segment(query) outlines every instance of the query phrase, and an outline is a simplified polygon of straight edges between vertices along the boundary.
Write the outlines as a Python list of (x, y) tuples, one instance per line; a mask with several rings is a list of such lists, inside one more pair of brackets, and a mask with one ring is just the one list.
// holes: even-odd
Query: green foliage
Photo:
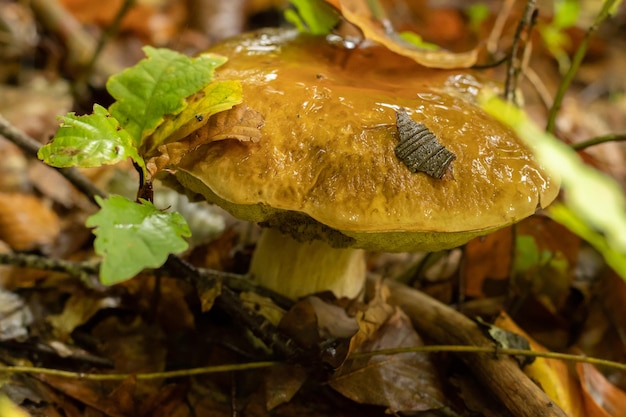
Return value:
[(580, 0), (556, 0), (554, 4), (554, 16), (553, 20), (552, 25), (558, 28), (567, 28), (571, 27), (575, 25), (578, 19), (580, 12)]
[(489, 18), (490, 14), (489, 6), (487, 4), (479, 3), (468, 5), (468, 7), (464, 10), (469, 19), (469, 24), (470, 28), (474, 31), (478, 31), (484, 21)]
[(404, 31), (399, 33), (400, 37), (407, 42), (416, 47), (423, 50), (439, 50), (440, 48), (438, 45), (427, 42), (423, 40), (421, 36), (413, 32), (409, 31)]
[(111, 285), (131, 278), (145, 268), (153, 268), (160, 267), (166, 260), (170, 253), (178, 253), (187, 249), (188, 245), (184, 238), (190, 236), (190, 230), (182, 216), (178, 213), (166, 213), (159, 210), (150, 202), (143, 200), (138, 204), (120, 196), (113, 196), (104, 200), (97, 197), (98, 204), (102, 207), (100, 211), (88, 218), (86, 225), (90, 227), (95, 227), (94, 233), (96, 237), (94, 244), (96, 252), (103, 257), (100, 273), (100, 278), (103, 284)]
[[(231, 108), (242, 101), (242, 90), (239, 81), (213, 81), (214, 70), (226, 61), (225, 57), (209, 54), (191, 58), (170, 50), (145, 47), (148, 58), (108, 80), (107, 89), (116, 100), (108, 110), (96, 104), (92, 115), (80, 116), (70, 113), (62, 118), (62, 123), (52, 142), (42, 147), (37, 155), (45, 162), (56, 167), (92, 167), (119, 162), (130, 157), (146, 172), (144, 157), (161, 143), (180, 139), (202, 126), (212, 114)], [(106, 200), (98, 199), (101, 210), (87, 220), (88, 227), (95, 227), (95, 251), (104, 257), (99, 278), (105, 284), (113, 284), (130, 278), (145, 268), (160, 267), (170, 254), (186, 250), (187, 244), (183, 237), (191, 235), (182, 215), (175, 213), (163, 213), (146, 201), (135, 203), (120, 197), (112, 197)]]
[(316, 35), (322, 35), (329, 34), (337, 24), (340, 19), (338, 12), (331, 6), (323, 0), (289, 0), (296, 10), (288, 9), (284, 12), (286, 20), (293, 24), (300, 32), (307, 32)]
[(563, 253), (559, 251), (552, 251), (544, 249), (540, 249), (534, 236), (525, 235), (517, 235), (515, 243), (516, 253), (514, 259), (514, 263), (513, 270), (518, 274), (522, 274), (531, 277), (543, 277), (556, 279), (566, 274), (569, 264)]
[(38, 152), (38, 157), (48, 164), (58, 167), (68, 167), (72, 166), (87, 167), (96, 167), (105, 164), (114, 164), (130, 157), (139, 164), (143, 164), (143, 160), (139, 155), (129, 134), (119, 126), (119, 122), (108, 114), (107, 110), (96, 103), (93, 114), (84, 116), (76, 116), (72, 112), (62, 118), (62, 123), (54, 138), (54, 141), (40, 148)]
[(554, 15), (551, 24), (542, 24), (538, 25), (538, 30), (542, 37), (544, 43), (552, 55), (557, 61), (562, 72), (566, 71), (570, 64), (570, 59), (566, 49), (570, 46), (571, 42), (570, 36), (564, 31), (575, 25), (578, 19), (580, 11), (580, 5), (578, 0), (556, 0), (554, 6)]
[(121, 125), (132, 137), (136, 146), (140, 146), (143, 139), (154, 132), (158, 125), (162, 123), (165, 115), (175, 115), (181, 112), (185, 107), (186, 103), (185, 99), (200, 90), (212, 81), (215, 68), (224, 63), (226, 58), (208, 54), (202, 55), (196, 58), (191, 58), (171, 50), (165, 49), (158, 49), (146, 46), (144, 50), (148, 58), (141, 61), (136, 65), (110, 78), (106, 86), (108, 91), (117, 101), (110, 106), (109, 110), (112, 116), (119, 120)]
[(604, 236), (593, 229), (580, 217), (572, 210), (563, 204), (555, 203), (550, 208), (550, 214), (552, 218), (585, 240), (599, 252), (602, 253), (608, 265), (621, 276), (626, 279), (626, 257), (624, 253), (617, 250), (609, 244)]
[[(554, 177), (560, 177), (565, 194), (565, 201), (568, 211), (557, 209), (558, 215), (554, 220), (567, 222), (561, 223), (584, 238), (592, 237), (593, 243), (613, 265), (626, 265), (626, 199), (619, 185), (611, 178), (585, 164), (571, 148), (551, 135), (541, 130), (527, 117), (523, 111), (494, 96), (481, 96), (481, 103), (484, 109), (502, 122), (512, 127), (518, 135), (533, 151), (536, 157)], [(626, 268), (617, 271), (626, 280)]]
[(228, 81), (216, 81), (209, 84), (200, 92), (190, 97), (184, 110), (173, 117), (169, 117), (158, 127), (154, 133), (143, 141), (142, 149), (147, 153), (154, 149), (160, 144), (173, 142), (182, 139), (194, 131), (206, 124), (210, 116), (219, 112), (232, 108), (233, 106), (242, 102), (242, 91), (241, 82), (230, 80)]

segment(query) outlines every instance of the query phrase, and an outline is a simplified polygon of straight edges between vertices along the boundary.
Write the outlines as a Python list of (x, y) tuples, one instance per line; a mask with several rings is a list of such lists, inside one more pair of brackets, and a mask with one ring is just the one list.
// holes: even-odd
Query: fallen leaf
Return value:
[(32, 195), (19, 193), (0, 193), (0, 239), (6, 241), (15, 251), (28, 251), (38, 249), (48, 253), (52, 248), (61, 230), (60, 221), (56, 213), (45, 205), (41, 200)]
[(388, 294), (388, 290), (386, 286), (382, 286), (380, 282), (376, 282), (373, 292), (374, 295), (365, 308), (356, 315), (359, 331), (352, 337), (350, 345), (350, 352), (355, 351), (367, 341), (375, 337), (380, 328), (396, 313), (396, 308), (387, 303)]
[[(573, 417), (585, 417), (579, 387), (573, 376), (569, 371), (566, 363), (560, 360), (545, 358), (536, 358), (532, 364), (528, 365), (524, 368), (524, 372), (538, 384), (551, 399), (563, 409), (568, 416)], [(528, 340), (532, 351), (541, 352), (548, 352), (546, 348), (539, 344), (514, 323), (512, 319), (505, 313), (501, 313), (494, 323), (498, 327), (523, 336)]]
[(587, 417), (616, 417), (623, 416), (626, 409), (626, 393), (612, 384), (599, 372), (595, 366), (587, 363), (577, 363), (576, 370), (581, 380), (583, 399)]
[(261, 129), (264, 125), (264, 118), (261, 113), (242, 104), (234, 106), (232, 109), (218, 113), (211, 117), (208, 122), (209, 129), (203, 131), (193, 138), (192, 145), (193, 148), (209, 142), (228, 139), (235, 139), (241, 141), (250, 141), (255, 143), (259, 141), (261, 137)]
[(168, 137), (165, 143), (158, 145), (155, 150), (146, 155), (146, 164), (148, 171), (155, 177), (160, 172), (169, 167), (178, 165), (182, 158), (188, 153), (207, 143), (220, 140), (233, 139), (243, 141), (258, 142), (261, 137), (261, 129), (264, 124), (264, 118), (262, 114), (244, 105), (237, 105), (231, 109), (222, 111), (204, 119), (204, 123), (209, 127), (200, 130), (201, 121), (196, 126), (196, 130), (188, 136), (177, 141), (173, 141)]
[(31, 310), (21, 297), (17, 294), (0, 288), (0, 340), (4, 341), (14, 339), (26, 337), (29, 333), (28, 328), (33, 322), (33, 315)]
[(243, 292), (239, 295), (243, 305), (258, 314), (266, 318), (271, 323), (276, 326), (278, 325), (285, 314), (285, 311), (276, 305), (271, 298), (262, 296), (254, 292)]
[[(439, 384), (437, 374), (428, 354), (411, 352), (392, 355), (377, 355), (352, 359), (348, 358), (344, 364), (332, 377), (329, 383), (336, 391), (358, 403), (379, 405), (387, 408), (390, 413), (441, 409), (444, 405), (444, 397)], [(391, 348), (420, 346), (424, 344), (415, 331), (406, 315), (398, 309), (378, 330), (374, 338), (365, 342), (359, 347), (358, 352), (367, 352)]]
[(466, 297), (479, 298), (500, 295), (506, 290), (511, 271), (511, 251), (513, 232), (510, 226), (485, 236), (474, 239), (466, 244), (463, 266), (463, 275), (465, 279), (465, 293)]
[(381, 44), (394, 52), (412, 59), (418, 63), (427, 67), (448, 69), (455, 68), (467, 68), (475, 64), (478, 52), (476, 48), (466, 52), (456, 53), (441, 49), (434, 50), (420, 49), (405, 40), (396, 32), (392, 28), (390, 23), (385, 17), (380, 15), (379, 11), (374, 12), (367, 0), (325, 0), (330, 4), (337, 8), (346, 20), (355, 25), (361, 30), (365, 38)]
[(64, 341), (68, 340), (75, 328), (85, 323), (99, 311), (103, 309), (118, 307), (122, 301), (117, 297), (104, 297), (98, 294), (85, 291), (80, 291), (73, 294), (66, 302), (63, 311), (59, 314), (46, 316), (46, 320), (52, 327), (55, 337), (59, 340)]
[(269, 368), (265, 381), (266, 401), (266, 407), (268, 411), (273, 409), (282, 404), (289, 402), (300, 389), (308, 377), (308, 373), (305, 368), (295, 365), (281, 365)]

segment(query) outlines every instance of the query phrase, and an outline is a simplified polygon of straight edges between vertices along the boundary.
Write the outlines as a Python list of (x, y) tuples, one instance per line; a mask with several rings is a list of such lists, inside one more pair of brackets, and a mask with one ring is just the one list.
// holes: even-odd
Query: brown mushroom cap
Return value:
[[(437, 250), (458, 246), (474, 237), (521, 220), (552, 201), (558, 192), (558, 184), (547, 176), (513, 132), (489, 116), (474, 103), (483, 83), (466, 70), (435, 70), (422, 67), (379, 46), (347, 49), (344, 45), (290, 31), (273, 30), (239, 36), (214, 47), (211, 51), (228, 57), (229, 61), (217, 70), (217, 78), (242, 80), (243, 103), (264, 115), (265, 123), (258, 143), (224, 140), (205, 144), (186, 155), (177, 167), (176, 178), (187, 189), (220, 205), (242, 219), (266, 223), (303, 239), (323, 238), (333, 245), (388, 251)], [(445, 147), (458, 157), (441, 180), (422, 173), (412, 173), (393, 153), (397, 144), (396, 111), (405, 109), (412, 119), (427, 126)]]

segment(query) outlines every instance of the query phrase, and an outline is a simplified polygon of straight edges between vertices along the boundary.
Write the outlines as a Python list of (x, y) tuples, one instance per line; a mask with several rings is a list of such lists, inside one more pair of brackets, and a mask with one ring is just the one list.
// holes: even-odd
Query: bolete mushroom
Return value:
[[(268, 228), (258, 242), (250, 272), (259, 283), (293, 298), (323, 290), (331, 290), (338, 296), (354, 297), (361, 291), (365, 275), (363, 249), (392, 252), (435, 251), (462, 245), (471, 239), (523, 219), (553, 201), (558, 191), (558, 184), (548, 177), (511, 130), (496, 121), (476, 105), (477, 94), (486, 84), (468, 70), (439, 70), (425, 68), (380, 46), (348, 48), (343, 43), (283, 30), (269, 30), (238, 36), (212, 48), (211, 52), (227, 56), (229, 61), (215, 72), (218, 80), (239, 79), (243, 86), (243, 104), (263, 115), (264, 121), (259, 141), (222, 140), (204, 144), (187, 153), (175, 168), (176, 180), (191, 194), (197, 193), (242, 219), (257, 222)], [(399, 112), (406, 112), (411, 122), (422, 124), (453, 156), (450, 166), (440, 171), (441, 177), (413, 171), (394, 153), (400, 139), (396, 123)], [(192, 142), (202, 135), (204, 127), (191, 135)]]

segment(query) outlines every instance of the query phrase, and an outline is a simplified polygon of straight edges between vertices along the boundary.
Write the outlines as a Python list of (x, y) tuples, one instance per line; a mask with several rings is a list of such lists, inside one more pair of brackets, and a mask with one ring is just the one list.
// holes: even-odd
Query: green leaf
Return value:
[(478, 31), (483, 23), (489, 18), (490, 14), (489, 6), (485, 4), (479, 3), (469, 5), (465, 10), (465, 12), (469, 19), (469, 25), (472, 31)]
[(147, 46), (143, 48), (148, 58), (129, 68), (109, 78), (106, 86), (108, 91), (117, 101), (110, 106), (109, 111), (130, 134), (136, 146), (140, 146), (142, 140), (153, 132), (163, 121), (165, 115), (175, 115), (181, 112), (186, 105), (185, 99), (200, 90), (212, 81), (215, 68), (224, 63), (227, 58), (211, 54), (206, 54), (191, 58), (177, 52), (166, 49), (158, 49)]
[(585, 240), (599, 252), (603, 255), (608, 265), (617, 273), (626, 280), (626, 254), (618, 251), (609, 245), (605, 237), (593, 229), (584, 221), (570, 209), (561, 203), (556, 203), (550, 206), (548, 210), (552, 218)]
[(580, 0), (557, 0), (554, 4), (554, 11), (555, 9), (554, 18), (552, 24), (553, 25), (558, 28), (568, 28), (574, 26), (577, 22), (580, 11)]
[(323, 0), (290, 0), (290, 3), (294, 6), (297, 11), (289, 9), (285, 11), (285, 19), (297, 27), (300, 32), (307, 32), (316, 35), (325, 35), (331, 33), (339, 21), (340, 17), (337, 11), (331, 6)]
[[(484, 109), (502, 122), (512, 127), (518, 135), (533, 151), (537, 159), (549, 172), (552, 176), (561, 178), (567, 208), (591, 230), (599, 231), (598, 239), (605, 239), (605, 245), (601, 248), (609, 248), (615, 253), (626, 254), (626, 199), (620, 187), (613, 179), (585, 164), (573, 149), (553, 136), (538, 128), (525, 114), (522, 110), (494, 96), (481, 95), (480, 100)], [(607, 259), (612, 254), (604, 250), (603, 254)], [(564, 226), (572, 228), (565, 223)]]
[(156, 208), (152, 203), (141, 199), (141, 204), (133, 202), (121, 196), (113, 196), (105, 200), (95, 197), (102, 210), (87, 219), (86, 226), (95, 228), (94, 233), (96, 237), (94, 244), (96, 252), (103, 257), (100, 273), (101, 282), (106, 285), (111, 285), (131, 278), (146, 268), (156, 268), (161, 266), (166, 260), (169, 254), (183, 252), (188, 246), (187, 242), (182, 238), (190, 236), (190, 231), (183, 217), (178, 213), (165, 213)]
[(154, 133), (144, 140), (142, 147), (143, 156), (161, 144), (178, 141), (206, 124), (210, 116), (219, 112), (227, 110), (242, 102), (242, 87), (240, 82), (235, 80), (228, 81), (215, 81), (205, 87), (203, 90), (192, 96), (187, 100), (188, 104), (183, 111), (172, 117), (167, 117), (163, 123), (158, 127)]
[(404, 31), (399, 33), (400, 37), (407, 42), (416, 47), (423, 50), (433, 50), (433, 51), (441, 49), (438, 45), (424, 41), (421, 36), (413, 32), (409, 31)]
[(93, 115), (77, 116), (73, 113), (69, 113), (62, 118), (62, 123), (51, 143), (44, 145), (38, 152), (38, 157), (48, 164), (57, 167), (96, 167), (105, 164), (114, 164), (130, 157), (142, 166), (144, 160), (139, 156), (130, 136), (125, 130), (121, 129), (117, 120), (109, 115), (106, 109), (95, 103)]

